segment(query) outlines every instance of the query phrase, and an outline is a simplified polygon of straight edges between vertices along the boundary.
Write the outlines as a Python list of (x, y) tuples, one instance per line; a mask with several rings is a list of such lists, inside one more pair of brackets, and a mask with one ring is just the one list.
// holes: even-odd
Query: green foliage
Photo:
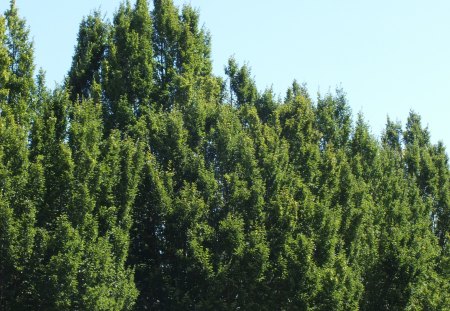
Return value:
[(5, 12), (6, 26), (6, 36), (4, 43), (8, 49), (9, 61), (9, 77), (6, 84), (8, 91), (7, 101), (9, 106), (14, 114), (18, 123), (25, 125), (29, 123), (28, 108), (31, 102), (34, 85), (33, 77), (34, 73), (34, 56), (33, 45), (29, 38), (29, 31), (25, 25), (25, 21), (19, 17), (17, 8), (14, 0), (11, 0), (9, 9)]
[(156, 91), (154, 97), (155, 101), (162, 104), (162, 109), (169, 110), (173, 108), (175, 99), (175, 85), (177, 77), (177, 71), (175, 65), (177, 63), (178, 45), (181, 27), (178, 14), (178, 10), (174, 5), (172, 0), (153, 0), (154, 7), (153, 12), (153, 48), (155, 55), (155, 65), (154, 78), (156, 82)]
[(107, 44), (107, 38), (109, 29), (107, 25), (102, 19), (100, 11), (96, 11), (91, 15), (87, 16), (81, 23), (79, 29), (76, 47), (72, 62), (72, 66), (68, 74), (68, 84), (70, 88), (71, 95), (70, 96), (72, 101), (90, 98), (93, 86), (95, 82), (100, 82), (100, 69), (105, 56)]
[(151, 105), (150, 98), (153, 88), (153, 76), (152, 27), (152, 23), (146, 0), (139, 0), (133, 9), (128, 2), (121, 5), (114, 17), (114, 21), (106, 52), (106, 57), (102, 67), (103, 82), (102, 86), (105, 96), (104, 109), (108, 129), (116, 128), (123, 130), (136, 122), (135, 118), (140, 115), (143, 107)]
[(240, 107), (247, 104), (254, 105), (256, 101), (257, 97), (257, 90), (254, 82), (251, 76), (251, 72), (248, 66), (246, 64), (240, 68), (235, 59), (231, 57), (228, 62), (228, 66), (224, 69), (229, 78), (230, 100), (231, 104), (239, 108)]
[(8, 50), (5, 44), (6, 40), (6, 26), (4, 17), (0, 15), (0, 39), (1, 43), (0, 48), (0, 100), (2, 103), (7, 99), (8, 93), (7, 85), (8, 85), (10, 73), (9, 67), (10, 65), (10, 59), (8, 54)]
[(81, 22), (71, 69), (63, 87), (47, 90), (43, 69), (33, 81), (33, 50), (24, 21), (19, 18), (14, 0), (0, 23), (0, 310), (420, 310), (450, 310), (450, 173), (447, 153), (442, 143), (432, 144), (428, 130), (422, 127), (420, 116), (411, 111), (405, 127), (388, 119), (380, 141), (375, 138), (361, 113), (354, 122), (343, 90), (312, 98), (305, 87), (294, 81), (282, 101), (269, 89), (259, 93), (248, 65), (241, 66), (231, 57), (227, 65), (228, 86), (212, 74), (210, 35), (200, 25), (199, 12), (187, 4), (180, 9), (170, 0), (155, 0), (151, 12), (146, 0), (137, 0), (133, 7), (128, 1), (120, 6), (111, 25), (96, 11)]

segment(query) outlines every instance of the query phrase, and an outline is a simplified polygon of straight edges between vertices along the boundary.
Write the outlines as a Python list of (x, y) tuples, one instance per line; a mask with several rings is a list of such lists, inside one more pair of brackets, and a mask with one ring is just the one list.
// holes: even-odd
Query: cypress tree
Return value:
[(317, 104), (317, 121), (319, 129), (322, 135), (321, 142), (321, 148), (324, 149), (327, 145), (332, 144), (336, 146), (342, 147), (346, 146), (350, 137), (351, 127), (351, 112), (346, 99), (345, 94), (341, 89), (337, 89), (335, 97), (329, 94), (323, 98), (319, 96)]
[(150, 101), (153, 88), (153, 61), (152, 38), (152, 22), (146, 0), (138, 0), (133, 9), (128, 1), (121, 5), (115, 16), (106, 54), (106, 59), (102, 66), (103, 86), (105, 93), (104, 111), (107, 130), (116, 129), (124, 130), (136, 123), (136, 118), (140, 116), (144, 107), (152, 105)]
[(29, 125), (29, 107), (32, 97), (34, 85), (33, 74), (34, 76), (34, 51), (32, 42), (29, 39), (29, 31), (26, 27), (25, 20), (20, 18), (18, 14), (18, 10), (15, 3), (15, 0), (11, 0), (9, 9), (5, 12), (6, 26), (6, 45), (8, 49), (9, 59), (9, 79), (6, 85), (8, 90), (8, 104), (11, 108), (11, 112), (14, 113), (16, 120), (19, 124), (25, 125)]
[(8, 91), (7, 86), (9, 79), (10, 74), (9, 70), (9, 66), (10, 62), (8, 51), (6, 44), (6, 29), (5, 18), (0, 15), (0, 60), (0, 101), (2, 104), (2, 109), (4, 105), (8, 95)]
[(101, 78), (100, 73), (100, 69), (105, 56), (108, 35), (110, 30), (108, 26), (103, 20), (99, 11), (94, 11), (92, 14), (84, 18), (79, 27), (77, 41), (71, 67), (68, 74), (68, 86), (70, 90), (70, 98), (72, 101), (92, 98), (91, 97), (92, 88), (95, 82), (99, 83)]
[(172, 0), (154, 0), (153, 3), (154, 8), (152, 13), (153, 21), (153, 46), (155, 61), (155, 69), (154, 73), (155, 87), (155, 92), (153, 97), (155, 102), (159, 103), (164, 110), (171, 110), (174, 106), (175, 102), (176, 82), (178, 75), (175, 65), (177, 61), (180, 32), (181, 27), (178, 15), (178, 10), (174, 5)]
[(247, 65), (243, 65), (240, 69), (238, 64), (234, 58), (230, 58), (228, 61), (228, 65), (225, 69), (225, 72), (229, 79), (230, 103), (238, 108), (242, 106), (247, 104), (254, 105), (257, 99), (257, 95), (258, 95), (255, 83), (252, 78), (250, 69)]
[(13, 0), (0, 26), (0, 310), (173, 310), (195, 309), (318, 310), (450, 310), (449, 177), (448, 157), (442, 143), (434, 144), (419, 115), (411, 111), (405, 127), (389, 119), (379, 141), (372, 133), (361, 113), (352, 123), (352, 113), (342, 90), (312, 99), (305, 86), (294, 81), (283, 100), (277, 99), (271, 88), (259, 93), (248, 65), (241, 66), (231, 57), (225, 69), (230, 87), (212, 73), (209, 32), (199, 26), (199, 12), (187, 4), (180, 9), (170, 0), (155, 0), (151, 13), (145, 0), (137, 0), (133, 7), (128, 1), (120, 6), (111, 25), (96, 11), (81, 22), (71, 69), (64, 87), (48, 90), (43, 69), (33, 81), (32, 45), (23, 19), (19, 18)]
[[(29, 267), (33, 264), (31, 261), (34, 245), (36, 213), (36, 207), (32, 200), (29, 188), (35, 181), (30, 173), (32, 169), (28, 160), (27, 137), (27, 132), (22, 125), (16, 123), (15, 114), (0, 115), (0, 160), (1, 184), (0, 189), (1, 211), (0, 234), (1, 238), (0, 251), (0, 273), (2, 280), (0, 287), (0, 306), (5, 310), (10, 310), (24, 306), (32, 289), (29, 281), (32, 276), (27, 274)], [(10, 108), (5, 105), (5, 109)]]

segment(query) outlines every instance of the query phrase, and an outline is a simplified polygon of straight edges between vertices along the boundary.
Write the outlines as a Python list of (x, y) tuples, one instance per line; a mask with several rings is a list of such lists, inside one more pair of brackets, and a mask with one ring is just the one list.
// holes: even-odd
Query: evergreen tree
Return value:
[(184, 5), (179, 16), (180, 24), (179, 44), (176, 65), (176, 70), (178, 74), (177, 81), (176, 102), (181, 106), (189, 105), (191, 101), (195, 100), (197, 101), (203, 99), (210, 102), (217, 102), (220, 89), (220, 81), (212, 75), (211, 44), (211, 39), (209, 34), (204, 28), (200, 28), (199, 23), (199, 13), (189, 5)]
[(133, 9), (128, 1), (121, 5), (115, 16), (105, 60), (102, 67), (103, 82), (102, 86), (105, 91), (105, 118), (107, 122), (107, 130), (117, 128), (124, 131), (129, 126), (135, 124), (136, 118), (140, 116), (143, 108), (150, 105), (150, 100), (153, 88), (152, 22), (146, 0), (138, 0)]
[(6, 26), (6, 45), (8, 49), (9, 59), (9, 79), (6, 85), (8, 90), (8, 104), (11, 108), (11, 112), (14, 113), (16, 120), (19, 124), (27, 125), (29, 123), (28, 108), (31, 102), (34, 85), (33, 74), (34, 76), (34, 54), (33, 45), (29, 38), (29, 30), (26, 28), (25, 21), (19, 17), (17, 8), (14, 0), (11, 0), (9, 9), (5, 12)]
[(289, 153), (291, 157), (290, 161), (293, 163), (296, 171), (311, 188), (312, 191), (317, 188), (316, 182), (319, 175), (318, 169), (319, 159), (319, 152), (318, 143), (320, 135), (316, 125), (314, 109), (311, 100), (307, 94), (305, 89), (301, 87), (294, 80), (292, 88), (289, 89), (285, 105), (279, 108), (279, 116), (282, 129), (282, 134), (289, 144)]
[(259, 117), (260, 118), (262, 122), (267, 122), (276, 109), (279, 104), (275, 97), (275, 96), (274, 92), (272, 88), (267, 88), (261, 95), (256, 102), (255, 105), (257, 109)]
[(334, 97), (330, 94), (326, 95), (323, 99), (319, 96), (317, 104), (317, 121), (322, 137), (321, 147), (324, 148), (330, 144), (341, 147), (346, 146), (350, 137), (351, 127), (351, 112), (346, 100), (345, 94), (341, 89), (337, 89), (336, 94)]
[(448, 156), (442, 143), (440, 142), (433, 148), (432, 155), (433, 161), (436, 171), (435, 188), (433, 210), (432, 214), (433, 228), (439, 240), (439, 245), (446, 250), (449, 244), (450, 220), (450, 177)]
[(14, 0), (0, 22), (0, 310), (433, 310), (450, 310), (450, 172), (444, 144), (433, 144), (418, 114), (410, 112), (405, 128), (389, 119), (379, 141), (360, 113), (352, 124), (352, 114), (342, 89), (313, 100), (305, 86), (294, 81), (281, 102), (270, 88), (259, 94), (248, 65), (241, 66), (231, 57), (225, 69), (229, 86), (212, 74), (209, 33), (199, 26), (199, 12), (188, 5), (178, 9), (171, 0), (155, 0), (151, 13), (145, 0), (134, 3), (124, 2), (116, 13), (112, 25), (95, 12), (81, 22), (71, 69), (63, 87), (47, 89), (43, 69), (33, 80), (33, 51), (24, 21), (18, 16)]
[(6, 28), (5, 21), (4, 17), (0, 15), (0, 73), (0, 101), (3, 107), (5, 103), (8, 95), (7, 83), (8, 84), (10, 73), (9, 69), (9, 65), (10, 61), (6, 44)]
[(34, 124), (35, 129), (33, 131), (36, 135), (32, 140), (37, 143), (35, 152), (41, 156), (44, 170), (45, 192), (42, 204), (38, 209), (38, 225), (47, 228), (53, 228), (58, 217), (68, 213), (73, 199), (72, 186), (73, 188), (73, 171), (74, 165), (69, 148), (65, 142), (67, 131), (68, 113), (69, 103), (67, 93), (61, 90), (56, 90), (47, 103), (44, 103), (42, 109), (42, 115)]
[(91, 97), (92, 88), (95, 82), (100, 83), (100, 71), (101, 65), (104, 60), (107, 46), (107, 39), (109, 31), (109, 27), (102, 19), (100, 11), (94, 11), (93, 13), (82, 20), (79, 28), (77, 42), (71, 68), (68, 74), (68, 85), (70, 89), (70, 97), (72, 101), (76, 100), (87, 99)]
[(230, 58), (228, 61), (228, 66), (225, 68), (225, 72), (229, 79), (230, 103), (238, 108), (242, 106), (247, 104), (254, 105), (257, 99), (257, 95), (258, 95), (255, 83), (251, 76), (251, 72), (248, 66), (244, 65), (240, 69), (238, 64), (234, 58)]
[(155, 87), (154, 101), (160, 104), (164, 110), (171, 110), (175, 103), (176, 82), (178, 75), (175, 65), (177, 62), (179, 47), (179, 42), (181, 27), (178, 12), (178, 8), (174, 5), (172, 0), (153, 0), (154, 9), (152, 13), (153, 21), (153, 47), (155, 60), (155, 69), (154, 73)]
[[(31, 260), (33, 252), (35, 231), (36, 207), (31, 198), (31, 187), (35, 181), (32, 173), (33, 169), (28, 160), (27, 133), (23, 126), (16, 122), (15, 114), (9, 112), (0, 116), (0, 210), (0, 241), (0, 274), (2, 281), (0, 285), (0, 305), (2, 309), (9, 310), (20, 308), (27, 300), (32, 291), (29, 281), (32, 276), (27, 274), (29, 266), (33, 264)], [(6, 104), (3, 109), (10, 109)]]

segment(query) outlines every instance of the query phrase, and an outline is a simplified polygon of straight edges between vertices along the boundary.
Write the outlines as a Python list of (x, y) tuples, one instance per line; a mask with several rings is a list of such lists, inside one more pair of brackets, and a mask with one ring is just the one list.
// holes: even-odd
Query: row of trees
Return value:
[(46, 87), (44, 71), (34, 74), (33, 48), (26, 25), (13, 1), (0, 21), (0, 310), (236, 310), (450, 310), (450, 175), (447, 152), (441, 143), (432, 144), (419, 116), (411, 111), (405, 127), (388, 119), (380, 140), (375, 139), (361, 114), (354, 121), (343, 90), (312, 99), (305, 88), (294, 81), (282, 101), (269, 89), (258, 91), (249, 68), (230, 59), (225, 70), (226, 80), (212, 74), (209, 34), (199, 26), (199, 13), (189, 5), (177, 8), (171, 0), (154, 0), (151, 10), (146, 0), (122, 3), (110, 24), (96, 11), (81, 21), (73, 62), (63, 86), (50, 90)]

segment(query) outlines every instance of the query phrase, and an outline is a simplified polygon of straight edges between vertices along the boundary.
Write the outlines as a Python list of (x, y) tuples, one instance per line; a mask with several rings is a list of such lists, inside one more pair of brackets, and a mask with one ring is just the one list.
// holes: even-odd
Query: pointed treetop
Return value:
[(11, 1), (9, 9), (5, 12), (6, 24), (6, 35), (4, 41), (9, 55), (10, 61), (9, 65), (10, 77), (7, 86), (9, 92), (7, 101), (13, 112), (17, 121), (22, 124), (28, 124), (28, 105), (34, 91), (34, 54), (33, 43), (29, 38), (29, 30), (24, 19), (20, 18), (14, 1)]

